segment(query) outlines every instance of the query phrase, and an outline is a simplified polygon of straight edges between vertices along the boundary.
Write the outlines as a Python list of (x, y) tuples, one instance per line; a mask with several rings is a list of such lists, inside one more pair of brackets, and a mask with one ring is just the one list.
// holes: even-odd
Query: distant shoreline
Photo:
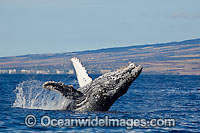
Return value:
[(4, 73), (8, 73), (12, 74), (16, 73), (33, 74), (72, 74), (74, 73), (72, 65), (70, 59), (73, 57), (78, 57), (85, 65), (87, 69), (89, 74), (101, 74), (115, 70), (128, 65), (131, 62), (143, 66), (143, 73), (152, 74), (177, 75), (200, 75), (200, 39), (193, 39), (180, 42), (161, 43), (148, 45), (142, 45), (123, 47), (118, 47), (101, 49), (76, 52), (61, 53), (49, 54), (35, 54), (19, 56), (5, 57), (0, 57), (0, 74)]

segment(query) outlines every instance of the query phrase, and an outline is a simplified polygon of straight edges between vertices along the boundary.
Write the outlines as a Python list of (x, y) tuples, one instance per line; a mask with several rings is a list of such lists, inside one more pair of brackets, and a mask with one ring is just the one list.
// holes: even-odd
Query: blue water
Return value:
[[(69, 75), (0, 75), (0, 131), (7, 132), (5, 131), (12, 132), (19, 131), (23, 132), (36, 131), (34, 132), (43, 131), (69, 131), (78, 132), (83, 131), (92, 132), (96, 131), (103, 132), (131, 132), (129, 131), (138, 132), (179, 132), (183, 131), (188, 132), (200, 132), (200, 76), (182, 76), (160, 75), (140, 75), (136, 81), (131, 86), (125, 95), (119, 98), (110, 109), (108, 112), (76, 112), (61, 110), (50, 110), (51, 107), (59, 108), (60, 106), (56, 107), (57, 103), (55, 105), (51, 105), (54, 99), (49, 96), (53, 96), (56, 97), (57, 94), (50, 94), (41, 90), (41, 84), (48, 80), (61, 81), (67, 84), (72, 84), (76, 87), (79, 87), (75, 76)], [(45, 115), (54, 118), (88, 118), (88, 116), (94, 117), (97, 116), (102, 118), (106, 115), (112, 118), (123, 118), (127, 119), (132, 118), (136, 119), (169, 118), (174, 118), (176, 121), (176, 127), (156, 127), (158, 128), (151, 127), (145, 128), (139, 127), (128, 130), (124, 127), (43, 127), (39, 124), (32, 128), (26, 126), (24, 121), (25, 117), (30, 114), (34, 115), (38, 119)], [(33, 94), (33, 96), (29, 96), (28, 98), (33, 98), (34, 93), (40, 92), (45, 94), (47, 97), (40, 95), (40, 99), (32, 104), (26, 103), (22, 105), (17, 105), (22, 107), (12, 107), (16, 101), (16, 94), (18, 90), (16, 88), (26, 89), (25, 95)], [(94, 78), (100, 75), (90, 75)], [(41, 109), (47, 106), (46, 110)], [(39, 104), (43, 102), (43, 106)], [(35, 109), (31, 109), (34, 105)]]

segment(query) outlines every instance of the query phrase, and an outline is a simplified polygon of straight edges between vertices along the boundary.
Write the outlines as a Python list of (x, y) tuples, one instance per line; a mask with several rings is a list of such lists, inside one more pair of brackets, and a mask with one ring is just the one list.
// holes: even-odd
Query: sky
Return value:
[(0, 0), (0, 57), (30, 54), (58, 53), (89, 50), (96, 49), (114, 47), (119, 47), (166, 42), (179, 41), (198, 38), (200, 37), (200, 0)]

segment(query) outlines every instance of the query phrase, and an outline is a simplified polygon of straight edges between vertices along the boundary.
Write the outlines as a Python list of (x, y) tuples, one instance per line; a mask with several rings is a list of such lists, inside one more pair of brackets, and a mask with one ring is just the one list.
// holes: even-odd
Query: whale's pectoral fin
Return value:
[(87, 72), (85, 68), (84, 66), (83, 68), (83, 66), (78, 58), (74, 57), (71, 59), (73, 65), (76, 72), (77, 77), (79, 84), (80, 87), (82, 87), (92, 82), (92, 78), (88, 76)]
[(80, 97), (83, 96), (83, 95), (84, 94), (79, 91), (75, 89), (74, 89), (72, 85), (65, 85), (65, 84), (61, 82), (47, 81), (49, 82), (45, 82), (43, 85), (43, 87), (49, 90), (54, 90), (61, 93), (62, 95), (69, 99), (75, 99)]

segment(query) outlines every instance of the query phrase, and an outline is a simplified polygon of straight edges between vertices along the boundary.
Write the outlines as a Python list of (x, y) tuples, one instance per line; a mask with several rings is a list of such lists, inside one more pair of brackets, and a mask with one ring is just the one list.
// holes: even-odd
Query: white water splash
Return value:
[(56, 92), (47, 90), (42, 87), (42, 82), (37, 80), (27, 80), (29, 81), (24, 81), (18, 85), (14, 91), (16, 95), (16, 99), (14, 103), (13, 102), (13, 107), (27, 108), (31, 109), (35, 109), (52, 110), (62, 110), (66, 108), (70, 103), (71, 105), (71, 101), (63, 97), (63, 96)]

